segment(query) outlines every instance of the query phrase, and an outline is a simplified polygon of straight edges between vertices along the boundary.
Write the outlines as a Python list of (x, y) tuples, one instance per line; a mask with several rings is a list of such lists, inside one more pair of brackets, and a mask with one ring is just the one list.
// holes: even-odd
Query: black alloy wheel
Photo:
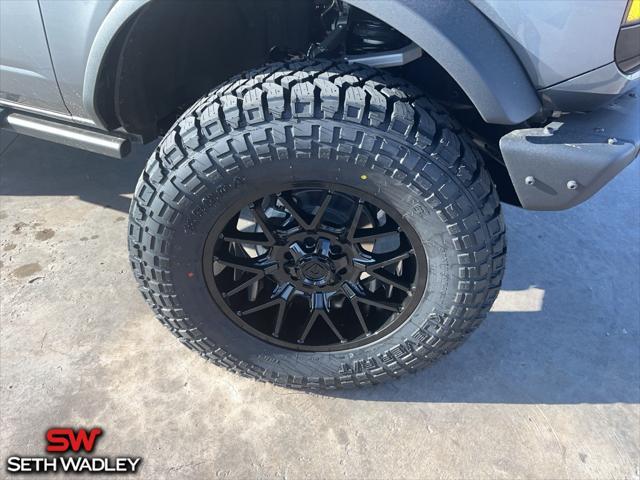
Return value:
[(203, 267), (209, 290), (216, 301), (239, 326), (261, 339), (276, 345), (297, 350), (324, 351), (348, 349), (374, 341), (398, 327), (413, 310), (424, 289), (427, 264), (422, 249), (416, 249), (417, 235), (405, 220), (394, 217), (374, 199), (365, 200), (334, 185), (326, 188), (298, 188), (262, 197), (234, 212), (230, 220), (218, 222), (208, 236), (203, 257)]

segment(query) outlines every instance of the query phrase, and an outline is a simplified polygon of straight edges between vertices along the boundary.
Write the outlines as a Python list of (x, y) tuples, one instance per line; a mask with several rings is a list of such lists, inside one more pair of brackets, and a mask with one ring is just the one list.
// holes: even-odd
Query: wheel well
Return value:
[(125, 131), (146, 138), (156, 137), (180, 111), (217, 84), (242, 71), (266, 62), (269, 57), (269, 50), (274, 44), (293, 51), (305, 52), (317, 30), (313, 22), (314, 3), (310, 0), (279, 0), (271, 3), (258, 0), (218, 0), (214, 2), (197, 0), (186, 2), (152, 1), (124, 26), (112, 44), (102, 65), (97, 94), (99, 113), (109, 128), (122, 127)]
[[(328, 37), (320, 18), (322, 11), (332, 0), (230, 0), (176, 2), (154, 0), (138, 11), (119, 31), (106, 54), (98, 75), (96, 101), (98, 114), (109, 129), (122, 128), (128, 133), (150, 138), (157, 136), (189, 105), (216, 85), (241, 72), (269, 61), (272, 46), (294, 55), (305, 55), (312, 44)], [(402, 68), (392, 69), (394, 74), (406, 77), (432, 95), (451, 100), (450, 104), (478, 112), (455, 80), (432, 58), (424, 52), (422, 58)], [(400, 43), (412, 43), (409, 39), (382, 21), (375, 19), (380, 25), (365, 24), (352, 38), (371, 30), (377, 31), (384, 44), (377, 45), (372, 41), (373, 48), (393, 50)], [(361, 10), (351, 6), (352, 17), (374, 19)], [(370, 49), (365, 42), (351, 42), (353, 48)], [(393, 31), (395, 36), (382, 31), (380, 27)]]
[[(172, 2), (155, 0), (150, 2), (125, 24), (112, 43), (102, 64), (97, 87), (96, 101), (99, 114), (109, 129), (120, 128), (144, 141), (152, 140), (167, 130), (186, 108), (216, 85), (241, 72), (269, 61), (272, 47), (294, 55), (304, 55), (313, 43), (322, 41), (327, 35), (320, 17), (328, 5), (333, 5), (333, 0), (231, 0)], [(470, 131), (474, 132), (478, 138), (474, 139), (485, 157), (503, 197), (508, 201), (516, 198), (496, 147), (499, 138), (513, 128), (487, 124), (459, 84), (435, 59), (423, 52), (423, 56), (410, 64), (392, 69), (392, 73), (406, 78), (440, 102)], [(385, 27), (394, 31), (393, 42), (412, 42), (384, 22)], [(361, 16), (363, 12), (351, 6)]]

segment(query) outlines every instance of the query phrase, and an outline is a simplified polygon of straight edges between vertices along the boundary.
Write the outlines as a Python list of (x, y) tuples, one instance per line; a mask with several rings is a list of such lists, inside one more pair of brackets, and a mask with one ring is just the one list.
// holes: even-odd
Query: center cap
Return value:
[(312, 281), (317, 281), (325, 279), (330, 272), (330, 268), (323, 262), (315, 259), (309, 261), (305, 263), (301, 266), (301, 271), (305, 278)]
[(299, 261), (298, 270), (303, 278), (307, 281), (313, 284), (323, 284), (328, 282), (332, 272), (330, 261), (329, 259), (314, 255), (307, 255)]

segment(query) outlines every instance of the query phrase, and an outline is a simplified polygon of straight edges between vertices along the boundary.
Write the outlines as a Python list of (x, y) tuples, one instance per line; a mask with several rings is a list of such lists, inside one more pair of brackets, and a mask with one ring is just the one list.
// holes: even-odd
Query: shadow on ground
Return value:
[(594, 198), (574, 209), (563, 212), (530, 212), (505, 206), (508, 237), (507, 269), (501, 294), (489, 317), (464, 345), (425, 371), (373, 389), (335, 393), (337, 397), (374, 401), (529, 404), (573, 404), (640, 403), (640, 200), (640, 163), (636, 161)]
[[(90, 203), (120, 211), (128, 215), (130, 200), (126, 195), (130, 195), (133, 191), (139, 176), (155, 144), (137, 147), (134, 154), (124, 159), (115, 159), (74, 149), (27, 137), (8, 138), (9, 134), (1, 133), (7, 139), (0, 143), (5, 143), (0, 160), (0, 191), (2, 195), (29, 196), (73, 196)], [(46, 151), (46, 159), (42, 154)]]
[[(498, 312), (493, 312), (484, 324), (461, 349), (451, 354), (426, 371), (373, 389), (332, 394), (337, 397), (373, 401), (541, 404), (612, 403), (640, 403), (640, 221), (639, 166), (636, 162), (593, 199), (571, 211), (555, 213), (528, 212), (510, 207), (504, 208), (508, 228), (509, 260)], [(0, 159), (0, 194), (19, 196), (73, 196), (100, 206), (128, 212), (130, 194), (153, 146), (138, 148), (129, 159), (115, 160), (27, 138), (18, 138), (5, 148)]]

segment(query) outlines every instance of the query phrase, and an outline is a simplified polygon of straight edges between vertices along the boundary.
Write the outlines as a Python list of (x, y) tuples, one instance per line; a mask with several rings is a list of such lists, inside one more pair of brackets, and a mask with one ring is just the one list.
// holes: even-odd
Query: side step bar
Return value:
[(81, 149), (115, 158), (122, 158), (131, 152), (131, 142), (127, 139), (107, 133), (99, 132), (53, 120), (18, 112), (0, 109), (0, 128), (17, 133)]

